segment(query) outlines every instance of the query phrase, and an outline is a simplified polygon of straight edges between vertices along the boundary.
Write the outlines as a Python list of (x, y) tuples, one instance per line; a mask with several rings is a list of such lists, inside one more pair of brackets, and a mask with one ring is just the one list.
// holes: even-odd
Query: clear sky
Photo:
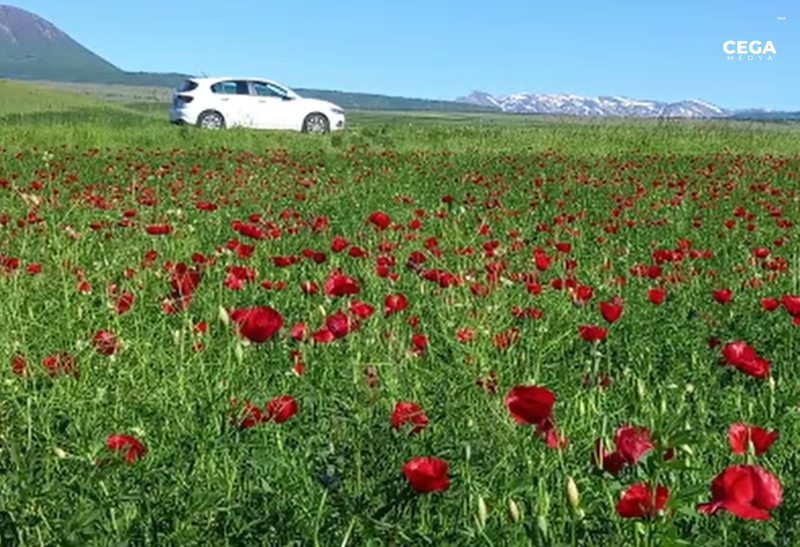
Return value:
[[(661, 100), (698, 98), (729, 108), (755, 107), (800, 110), (800, 0), (620, 0), (614, 1), (542, 0), (339, 0), (0, 0), (31, 11), (49, 20), (84, 45), (125, 70), (186, 72), (191, 74), (260, 76), (274, 79), (290, 86), (355, 91), (450, 100), (476, 89), (496, 94), (522, 92), (612, 95)], [(729, 61), (722, 48), (725, 40), (772, 41), (776, 50), (771, 60)]]

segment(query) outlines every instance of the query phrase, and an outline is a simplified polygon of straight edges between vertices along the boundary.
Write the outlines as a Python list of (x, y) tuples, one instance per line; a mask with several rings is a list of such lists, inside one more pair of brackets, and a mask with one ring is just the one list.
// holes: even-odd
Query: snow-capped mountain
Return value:
[(717, 106), (697, 99), (690, 99), (672, 103), (652, 100), (644, 100), (613, 96), (588, 97), (571, 94), (540, 94), (522, 93), (498, 96), (493, 96), (487, 93), (477, 91), (455, 100), (458, 102), (497, 107), (506, 112), (588, 116), (678, 117), (697, 118), (727, 117), (734, 113)]

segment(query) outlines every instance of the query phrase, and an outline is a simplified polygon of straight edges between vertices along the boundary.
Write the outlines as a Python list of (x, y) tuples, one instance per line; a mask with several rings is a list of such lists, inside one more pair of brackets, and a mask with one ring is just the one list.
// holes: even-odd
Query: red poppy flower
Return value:
[(721, 289), (716, 289), (712, 290), (712, 296), (715, 301), (721, 304), (726, 304), (731, 301), (732, 293), (731, 289), (725, 288)]
[(541, 271), (545, 271), (548, 269), (550, 262), (550, 258), (543, 254), (537, 254), (534, 258), (534, 262), (537, 270)]
[(358, 317), (362, 319), (366, 319), (370, 317), (374, 312), (374, 307), (367, 303), (359, 300), (355, 300), (349, 304), (349, 308), (351, 313)]
[(616, 451), (624, 461), (630, 465), (635, 465), (644, 453), (655, 447), (650, 441), (650, 431), (645, 427), (622, 426), (615, 431), (614, 440)]
[(465, 327), (457, 329), (456, 334), (456, 338), (459, 342), (463, 343), (467, 343), (475, 338), (475, 332), (473, 328), (468, 327)]
[(449, 486), (449, 479), (448, 475), (449, 465), (447, 461), (433, 456), (427, 456), (423, 457), (415, 457), (409, 460), (402, 466), (402, 470), (410, 486), (416, 491), (420, 493), (427, 493), (447, 490)]
[(800, 317), (800, 295), (783, 294), (781, 300), (785, 309), (786, 309), (788, 313), (794, 317)]
[(766, 311), (773, 311), (779, 307), (781, 302), (778, 299), (770, 297), (765, 297), (760, 299), (760, 304), (762, 308)]
[(591, 342), (595, 342), (600, 341), (606, 338), (607, 334), (607, 329), (596, 325), (580, 325), (578, 328), (580, 337), (584, 340)]
[(603, 444), (602, 440), (598, 438), (595, 440), (593, 453), (592, 456), (592, 463), (596, 466), (614, 475), (618, 474), (625, 464), (625, 461), (621, 455), (616, 450), (612, 453), (608, 453)]
[(116, 298), (112, 304), (114, 310), (117, 314), (121, 315), (128, 312), (131, 308), (135, 300), (135, 296), (133, 292), (126, 291), (121, 294), (118, 298)]
[(721, 509), (726, 510), (741, 518), (759, 520), (766, 520), (770, 518), (768, 511), (780, 505), (782, 498), (782, 488), (778, 479), (767, 470), (757, 465), (730, 465), (714, 478), (711, 484), (711, 501), (697, 505), (699, 511), (709, 514), (714, 514)]
[(769, 361), (759, 356), (754, 349), (745, 342), (740, 340), (736, 340), (728, 343), (722, 348), (723, 363), (732, 366), (749, 375), (759, 378), (764, 378), (768, 376), (770, 365)]
[(319, 289), (319, 287), (317, 283), (313, 281), (305, 281), (300, 286), (301, 290), (306, 294), (313, 295), (317, 293)]
[(253, 253), (255, 249), (255, 245), (245, 244), (238, 244), (235, 250), (237, 257), (243, 259), (249, 258)]
[(388, 317), (393, 314), (404, 310), (408, 307), (408, 302), (404, 294), (400, 293), (386, 295), (384, 299), (384, 315)]
[(609, 323), (613, 323), (617, 321), (622, 314), (623, 308), (621, 304), (611, 301), (602, 301), (599, 303), (599, 307), (602, 317)]
[(345, 249), (350, 244), (347, 240), (340, 236), (334, 236), (331, 242), (330, 248), (332, 252), (338, 253)]
[(413, 428), (408, 433), (413, 434), (418, 433), (424, 429), (428, 423), (428, 419), (421, 406), (414, 402), (401, 401), (396, 403), (391, 416), (392, 427), (399, 430), (404, 424), (409, 423), (413, 424)]
[(361, 291), (355, 279), (338, 271), (333, 271), (326, 280), (323, 285), (324, 293), (329, 296), (341, 296), (357, 294)]
[(571, 250), (571, 244), (568, 242), (558, 242), (554, 245), (558, 251), (562, 253), (569, 253)]
[(67, 352), (59, 352), (47, 356), (43, 358), (42, 363), (49, 376), (53, 377), (59, 374), (72, 374), (77, 379), (79, 375), (76, 365), (76, 360), (74, 356)]
[(520, 337), (520, 330), (517, 326), (512, 326), (496, 334), (492, 338), (492, 342), (494, 346), (501, 350), (503, 350), (516, 343)]
[(324, 324), (323, 329), (328, 331), (332, 335), (333, 339), (339, 339), (344, 337), (354, 330), (358, 329), (359, 325), (356, 321), (341, 310), (337, 310), (336, 312), (326, 317)]
[(15, 375), (20, 376), (28, 376), (28, 373), (26, 361), (23, 355), (18, 353), (13, 355), (11, 359), (11, 365), (12, 371)]
[(145, 226), (145, 230), (147, 234), (154, 235), (165, 235), (171, 233), (172, 227), (168, 224), (153, 224)]
[(201, 278), (201, 274), (199, 270), (195, 268), (188, 268), (185, 263), (180, 263), (176, 264), (170, 275), (170, 284), (176, 296), (189, 296), (198, 288)]
[(593, 290), (590, 286), (580, 285), (575, 288), (573, 295), (575, 301), (581, 303), (588, 303), (592, 298), (593, 294)]
[(380, 230), (384, 230), (389, 227), (391, 223), (391, 219), (385, 212), (381, 211), (375, 211), (369, 215), (367, 220), (375, 226)]
[(116, 451), (125, 451), (125, 460), (127, 464), (131, 464), (134, 460), (142, 458), (146, 452), (146, 446), (133, 436), (118, 433), (108, 435), (106, 441), (106, 446), (110, 449)]
[(657, 287), (648, 289), (648, 298), (650, 302), (656, 305), (662, 304), (665, 298), (666, 294), (666, 290), (662, 287)]
[(568, 443), (568, 439), (566, 436), (553, 426), (547, 430), (541, 429), (537, 430), (536, 437), (540, 436), (543, 432), (545, 436), (545, 444), (550, 448), (558, 450), (561, 450), (566, 447)]
[(767, 451), (772, 444), (776, 441), (779, 435), (779, 431), (768, 431), (758, 426), (750, 425), (741, 422), (737, 422), (730, 425), (728, 432), (728, 436), (729, 444), (733, 453), (738, 455), (742, 455), (746, 454), (750, 443), (752, 443), (756, 457)]
[(291, 327), (290, 331), (290, 335), (294, 340), (298, 341), (302, 341), (306, 338), (307, 334), (307, 326), (305, 322), (297, 322)]
[(264, 420), (267, 421), (271, 419), (278, 423), (283, 423), (296, 414), (298, 410), (298, 406), (296, 400), (290, 395), (283, 394), (270, 399), (266, 404)]
[(665, 508), (669, 495), (669, 491), (664, 485), (656, 485), (654, 489), (648, 482), (641, 482), (631, 486), (623, 492), (616, 506), (616, 511), (618, 515), (624, 518), (646, 518), (654, 515)]
[(428, 344), (428, 339), (426, 335), (418, 333), (413, 333), (411, 336), (412, 351), (418, 355), (422, 354), (425, 350)]
[(555, 401), (555, 394), (547, 388), (535, 385), (517, 385), (510, 389), (505, 398), (505, 404), (512, 417), (517, 423), (540, 426), (550, 418)]
[(254, 343), (262, 343), (271, 338), (274, 334), (278, 332), (283, 325), (283, 317), (279, 312), (268, 306), (255, 306), (255, 307), (235, 309), (230, 312), (229, 317), (237, 326), (238, 334)]
[(104, 355), (113, 355), (119, 348), (119, 342), (115, 334), (107, 330), (98, 330), (92, 337), (92, 343), (97, 353)]
[[(260, 408), (252, 404), (249, 400), (245, 400), (243, 409), (240, 411), (238, 420), (231, 419), (231, 424), (235, 425), (241, 429), (248, 429), (257, 425), (263, 422), (265, 417)], [(231, 401), (234, 407), (238, 405), (235, 399)]]

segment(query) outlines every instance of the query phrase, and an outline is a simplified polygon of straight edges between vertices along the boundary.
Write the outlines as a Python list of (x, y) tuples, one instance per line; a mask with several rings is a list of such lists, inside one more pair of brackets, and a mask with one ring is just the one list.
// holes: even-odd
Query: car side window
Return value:
[(246, 81), (224, 81), (213, 84), (211, 87), (212, 92), (216, 94), (248, 95), (250, 94), (248, 84)]
[(270, 97), (282, 98), (287, 95), (283, 90), (267, 82), (260, 82), (252, 82), (253, 87), (257, 96)]

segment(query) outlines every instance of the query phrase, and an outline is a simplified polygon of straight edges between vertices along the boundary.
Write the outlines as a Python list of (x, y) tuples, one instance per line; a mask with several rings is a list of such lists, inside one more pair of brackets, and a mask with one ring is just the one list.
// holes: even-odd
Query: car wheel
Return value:
[(320, 113), (310, 113), (305, 119), (303, 123), (303, 132), (308, 133), (329, 133), (330, 125), (328, 118), (324, 115)]
[(225, 121), (223, 117), (219, 112), (213, 111), (205, 111), (198, 116), (197, 124), (199, 128), (210, 129), (221, 129), (225, 127)]

